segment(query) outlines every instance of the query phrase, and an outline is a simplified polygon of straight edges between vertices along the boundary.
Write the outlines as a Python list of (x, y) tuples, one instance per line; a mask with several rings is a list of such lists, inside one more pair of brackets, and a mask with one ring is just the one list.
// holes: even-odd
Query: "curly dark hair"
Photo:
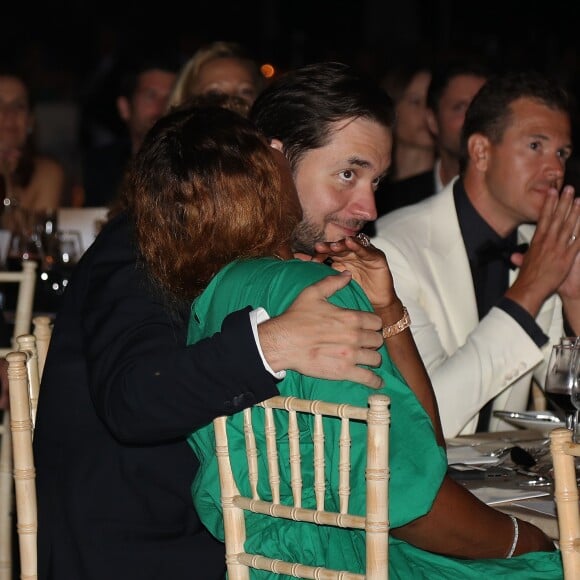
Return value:
[(283, 190), (280, 171), (271, 148), (251, 122), (234, 112), (220, 107), (205, 107), (187, 105), (174, 110), (158, 121), (150, 131), (130, 167), (124, 184), (127, 208), (135, 217), (137, 243), (142, 260), (151, 277), (161, 289), (175, 299), (190, 301), (199, 294), (219, 269), (235, 259), (273, 255), (281, 245), (290, 241), (293, 231), (301, 216), (289, 211), (289, 194)]

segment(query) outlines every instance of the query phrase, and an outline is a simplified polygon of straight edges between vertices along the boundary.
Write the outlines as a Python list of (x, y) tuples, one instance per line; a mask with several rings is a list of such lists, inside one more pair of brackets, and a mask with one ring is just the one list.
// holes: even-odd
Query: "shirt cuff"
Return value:
[(264, 308), (260, 307), (251, 311), (250, 312), (250, 322), (257, 348), (265, 368), (271, 374), (278, 379), (283, 379), (286, 375), (286, 371), (282, 370), (278, 372), (274, 371), (267, 362), (263, 353), (259, 339), (258, 329), (258, 325), (263, 322), (270, 319), (270, 317)]
[(503, 310), (515, 320), (530, 337), (539, 348), (548, 342), (549, 338), (542, 330), (531, 315), (527, 311), (514, 301), (506, 297), (502, 297), (495, 306)]

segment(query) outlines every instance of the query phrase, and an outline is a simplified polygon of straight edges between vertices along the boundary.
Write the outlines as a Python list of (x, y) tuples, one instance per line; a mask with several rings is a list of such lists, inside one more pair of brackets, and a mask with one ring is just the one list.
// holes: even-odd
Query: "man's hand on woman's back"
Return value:
[(258, 327), (260, 342), (264, 356), (273, 370), (293, 370), (305, 375), (327, 379), (348, 380), (379, 389), (382, 385), (381, 377), (360, 365), (375, 367), (380, 364), (381, 356), (376, 350), (384, 343), (380, 332), (382, 325), (380, 317), (373, 313), (340, 308), (328, 302), (327, 298), (348, 284), (351, 279), (350, 273), (329, 276), (304, 289), (285, 313), (262, 323)]

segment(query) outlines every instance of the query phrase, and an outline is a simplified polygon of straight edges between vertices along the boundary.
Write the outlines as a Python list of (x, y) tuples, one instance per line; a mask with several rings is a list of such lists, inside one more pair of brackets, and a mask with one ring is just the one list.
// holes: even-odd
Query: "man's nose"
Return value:
[(356, 218), (363, 221), (373, 221), (377, 219), (377, 213), (374, 188), (370, 186), (359, 191), (356, 198), (351, 206), (351, 210)]
[(565, 162), (563, 158), (558, 155), (554, 155), (549, 158), (546, 168), (546, 174), (549, 180), (556, 183), (562, 180), (564, 176), (565, 170)]

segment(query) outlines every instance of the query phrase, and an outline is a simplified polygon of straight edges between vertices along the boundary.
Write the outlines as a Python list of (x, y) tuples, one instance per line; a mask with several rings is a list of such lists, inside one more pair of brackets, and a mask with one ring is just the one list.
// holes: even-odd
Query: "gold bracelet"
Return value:
[(385, 340), (398, 334), (403, 331), (410, 326), (411, 320), (408, 312), (406, 307), (403, 307), (403, 315), (401, 319), (395, 323), (391, 325), (384, 326), (382, 330), (382, 334)]

